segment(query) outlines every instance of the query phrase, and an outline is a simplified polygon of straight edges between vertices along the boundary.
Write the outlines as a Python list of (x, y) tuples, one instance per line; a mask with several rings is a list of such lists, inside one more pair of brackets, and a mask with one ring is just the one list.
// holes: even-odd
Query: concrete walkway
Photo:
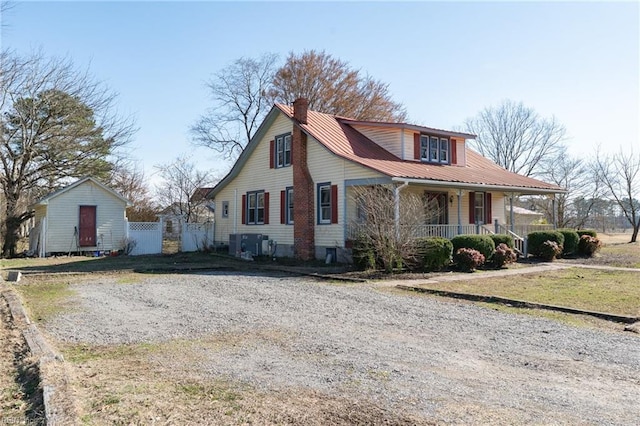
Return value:
[(372, 285), (378, 287), (394, 287), (399, 285), (408, 286), (413, 286), (433, 284), (444, 282), (478, 280), (488, 278), (539, 273), (572, 268), (580, 268), (606, 270), (616, 271), (635, 272), (640, 273), (640, 268), (629, 268), (615, 267), (603, 265), (590, 265), (552, 262), (536, 264), (531, 266), (496, 270), (482, 271), (477, 271), (473, 273), (445, 273), (428, 278), (418, 279), (405, 279), (374, 281), (368, 282)]

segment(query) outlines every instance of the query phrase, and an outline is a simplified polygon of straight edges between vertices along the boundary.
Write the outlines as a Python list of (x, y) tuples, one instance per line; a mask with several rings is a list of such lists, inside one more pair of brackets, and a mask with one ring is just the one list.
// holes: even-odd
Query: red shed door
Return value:
[(91, 247), (96, 246), (96, 206), (80, 206), (79, 219), (79, 247)]

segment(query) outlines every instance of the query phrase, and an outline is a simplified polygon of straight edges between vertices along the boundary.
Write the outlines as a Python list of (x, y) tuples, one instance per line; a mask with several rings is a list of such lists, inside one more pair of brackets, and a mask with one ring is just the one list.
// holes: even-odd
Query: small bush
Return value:
[(454, 254), (461, 248), (470, 248), (479, 251), (483, 255), (485, 259), (489, 259), (495, 250), (495, 244), (491, 237), (487, 235), (458, 235), (450, 240), (452, 241)]
[(535, 256), (541, 257), (542, 247), (543, 243), (547, 241), (551, 241), (555, 242), (558, 246), (562, 247), (564, 243), (564, 237), (562, 233), (555, 231), (535, 231), (528, 234), (527, 238), (528, 244), (528, 252)]
[(557, 231), (561, 233), (564, 238), (562, 255), (564, 256), (576, 253), (578, 249), (579, 235), (575, 230), (571, 229), (558, 229)]
[(500, 243), (497, 247), (491, 259), (493, 266), (497, 268), (502, 268), (504, 265), (515, 262), (517, 260), (517, 256), (516, 252), (505, 243)]
[(376, 258), (373, 246), (370, 240), (366, 235), (361, 235), (353, 242), (352, 251), (352, 257), (354, 266), (359, 270), (368, 270), (376, 268)]
[(597, 238), (586, 234), (581, 236), (578, 245), (578, 253), (581, 255), (590, 257), (594, 255), (602, 246), (601, 241)]
[(416, 240), (416, 244), (422, 269), (426, 271), (437, 271), (446, 267), (450, 264), (453, 251), (453, 245), (449, 239), (438, 237), (429, 237), (427, 238), (420, 238)]
[(558, 256), (562, 253), (562, 246), (558, 245), (555, 241), (545, 241), (541, 246), (539, 256), (541, 258), (545, 261), (552, 261)]
[(467, 272), (472, 272), (474, 271), (485, 262), (485, 256), (478, 251), (470, 248), (459, 248), (454, 255), (454, 260), (460, 270)]
[(576, 231), (579, 236), (581, 237), (584, 235), (588, 235), (594, 238), (597, 238), (597, 234), (596, 230), (590, 229), (581, 229), (583, 230), (578, 230)]
[(514, 240), (512, 236), (507, 234), (493, 234), (489, 236), (494, 242), (496, 248), (501, 244), (506, 244), (510, 249), (514, 249), (515, 247)]

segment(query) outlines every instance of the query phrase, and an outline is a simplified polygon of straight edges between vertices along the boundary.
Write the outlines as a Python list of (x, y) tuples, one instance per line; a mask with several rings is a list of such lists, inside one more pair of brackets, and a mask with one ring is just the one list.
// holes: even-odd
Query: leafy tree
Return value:
[(338, 59), (323, 51), (310, 50), (300, 54), (290, 53), (285, 63), (275, 74), (270, 93), (271, 97), (277, 102), (289, 104), (301, 97), (309, 100), (309, 108), (316, 111), (362, 120), (383, 121), (402, 121), (406, 119), (406, 113), (402, 105), (392, 100), (389, 91), (389, 85), (351, 68), (347, 62)]
[(476, 116), (465, 121), (464, 126), (465, 130), (478, 136), (472, 143), (473, 147), (484, 156), (489, 158), (499, 165), (510, 171), (528, 176), (540, 174), (551, 164), (558, 159), (564, 148), (563, 142), (566, 132), (564, 127), (553, 118), (542, 118), (531, 108), (527, 107), (521, 102), (517, 103), (510, 100), (506, 100), (496, 107), (487, 107)]
[(183, 216), (186, 222), (198, 222), (201, 218), (202, 209), (205, 208), (207, 201), (204, 197), (194, 196), (199, 188), (212, 187), (216, 180), (209, 172), (197, 170), (194, 162), (187, 156), (184, 155), (177, 158), (172, 162), (156, 166), (160, 174), (162, 180), (161, 184), (156, 185), (156, 196), (160, 204), (166, 208), (170, 208), (174, 213)]
[(598, 180), (606, 188), (608, 193), (620, 209), (622, 213), (632, 227), (632, 231), (631, 242), (636, 242), (640, 226), (640, 155), (632, 152), (625, 152), (621, 149), (618, 153), (610, 156), (601, 155), (601, 152), (596, 152), (595, 159), (593, 163), (593, 169)]
[(240, 58), (216, 74), (207, 84), (215, 104), (190, 128), (195, 145), (208, 147), (218, 152), (226, 159), (232, 159), (239, 155), (255, 132), (274, 102), (290, 104), (298, 97), (307, 97), (310, 108), (317, 111), (363, 120), (402, 121), (407, 117), (402, 105), (393, 101), (389, 93), (388, 85), (350, 68), (348, 63), (332, 57), (328, 53), (311, 50), (298, 55), (291, 53), (284, 64), (278, 68), (275, 54), (266, 54), (257, 59)]
[(4, 217), (2, 226), (3, 256), (14, 256), (20, 224), (33, 215), (25, 207), (36, 197), (68, 183), (69, 179), (90, 175), (103, 179), (107, 178), (111, 167), (110, 159), (118, 149), (128, 142), (134, 130), (132, 122), (112, 113), (115, 95), (88, 75), (77, 71), (69, 60), (46, 59), (42, 54), (20, 57), (5, 50), (0, 60), (0, 186), (4, 197)]

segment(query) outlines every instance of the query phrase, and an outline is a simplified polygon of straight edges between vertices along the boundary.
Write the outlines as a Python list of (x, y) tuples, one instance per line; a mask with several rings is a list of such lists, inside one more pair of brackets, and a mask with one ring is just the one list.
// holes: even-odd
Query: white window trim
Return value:
[[(436, 164), (450, 164), (451, 158), (451, 143), (450, 139), (427, 134), (420, 134), (420, 147), (421, 161)], [(431, 159), (431, 144), (432, 138), (436, 146), (435, 159)], [(446, 153), (443, 157), (443, 150)]]
[[(264, 224), (264, 218), (265, 210), (264, 201), (265, 191), (252, 191), (247, 193), (246, 218), (246, 224), (251, 225), (260, 225)], [(259, 215), (259, 210), (262, 209), (263, 211), (262, 221), (258, 221)], [(251, 198), (255, 196), (255, 207), (251, 208)], [(259, 196), (262, 195), (262, 202), (263, 206), (259, 208)], [(254, 212), (254, 220), (250, 221), (252, 209)]]
[[(293, 193), (294, 187), (287, 187), (285, 190), (285, 224), (294, 224), (293, 211)], [(291, 203), (291, 210), (288, 208)]]
[[(331, 212), (332, 208), (331, 203), (331, 183), (322, 183), (318, 185), (317, 201), (318, 203), (318, 224), (331, 224)], [(328, 201), (328, 206), (325, 203), (325, 207), (329, 207), (328, 208), (328, 218), (323, 218), (322, 211), (323, 213), (322, 192), (325, 189), (328, 193), (329, 203)]]
[[(291, 134), (283, 134), (275, 137), (275, 145), (274, 149), (275, 161), (275, 167), (280, 168), (287, 167), (291, 165)], [(287, 152), (288, 154), (288, 162), (287, 159)], [(288, 144), (288, 150), (287, 147), (287, 142)]]

